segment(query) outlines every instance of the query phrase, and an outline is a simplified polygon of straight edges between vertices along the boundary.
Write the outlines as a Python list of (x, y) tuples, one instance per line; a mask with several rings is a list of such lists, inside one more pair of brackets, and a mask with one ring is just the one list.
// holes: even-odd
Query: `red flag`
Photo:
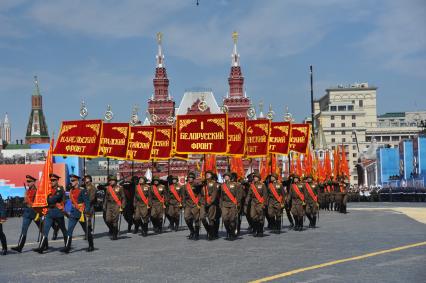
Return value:
[(299, 154), (297, 158), (296, 169), (296, 173), (300, 178), (303, 174), (302, 166), (300, 156)]
[(326, 179), (330, 179), (332, 174), (331, 162), (330, 157), (330, 153), (327, 149), (324, 162), (324, 174)]
[(333, 176), (336, 181), (340, 172), (339, 171), (339, 147), (337, 147), (334, 152), (333, 157), (334, 166), (333, 167)]
[(342, 157), (340, 163), (340, 173), (343, 175), (347, 177), (349, 177), (349, 170), (348, 163), (346, 157), (345, 148), (342, 144), (342, 148), (341, 155)]
[(50, 147), (48, 151), (43, 171), (33, 204), (34, 209), (35, 208), (40, 208), (47, 207), (47, 197), (51, 190), (50, 175), (53, 171), (53, 160), (52, 155), (54, 140), (52, 139), (50, 143)]
[(231, 170), (232, 172), (236, 172), (238, 176), (238, 178), (244, 178), (245, 175), (244, 168), (242, 160), (242, 159), (243, 158), (234, 156), (232, 157), (231, 158)]

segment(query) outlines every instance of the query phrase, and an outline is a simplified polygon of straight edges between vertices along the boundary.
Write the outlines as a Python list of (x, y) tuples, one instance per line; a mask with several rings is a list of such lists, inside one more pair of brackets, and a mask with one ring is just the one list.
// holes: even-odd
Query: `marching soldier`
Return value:
[(160, 184), (160, 180), (158, 176), (154, 176), (152, 180), (151, 191), (151, 219), (153, 226), (154, 232), (158, 233), (162, 233), (163, 218), (167, 202), (167, 192), (165, 186), (162, 184)]
[(272, 225), (271, 228), (272, 232), (277, 233), (277, 234), (281, 233), (281, 222), (282, 212), (284, 208), (284, 200), (285, 198), (283, 186), (281, 184), (278, 180), (278, 176), (275, 172), (269, 176), (270, 181), (267, 188), (268, 194), (267, 214), (268, 214)]
[(250, 216), (250, 202), (246, 202), (249, 192), (251, 183), (253, 180), (253, 173), (252, 173), (247, 176), (247, 180), (241, 182), (243, 194), (241, 203), (243, 207), (243, 209), (242, 210), (246, 217), (246, 219), (248, 223), (248, 233), (255, 233), (254, 229), (252, 228), (254, 227), (253, 222)]
[(5, 204), (3, 200), (1, 193), (0, 195), (0, 240), (2, 247), (2, 255), (6, 255), (7, 253), (7, 242), (6, 237), (3, 231), (3, 222), (4, 224), (7, 220), (6, 209)]
[(36, 178), (29, 175), (26, 176), (26, 182), (29, 188), (25, 191), (24, 202), (25, 206), (23, 213), (21, 233), (18, 242), (18, 246), (10, 248), (20, 253), (21, 253), (26, 241), (27, 232), (30, 225), (33, 221), (37, 226), (39, 230), (41, 229), (40, 225), (41, 223), (39, 215), (32, 207), (35, 197), (37, 189), (35, 185)]
[(241, 193), (237, 183), (231, 180), (231, 173), (227, 171), (224, 175), (224, 181), (221, 187), (221, 205), (222, 217), (225, 228), (227, 232), (227, 239), (232, 241), (236, 239), (237, 235), (238, 220), (238, 216), (240, 208), (240, 204), (239, 200), (241, 199)]
[(217, 215), (218, 211), (219, 199), (219, 186), (213, 178), (214, 174), (212, 171), (206, 171), (205, 175), (206, 179), (203, 185), (201, 196), (201, 204), (200, 217), (205, 228), (207, 233), (208, 240), (212, 240), (216, 239), (218, 235), (215, 234), (216, 221), (218, 221)]
[[(96, 193), (97, 189), (96, 188), (93, 184), (91, 175), (85, 175), (84, 178), (84, 187), (87, 191), (87, 192), (89, 199), (90, 206), (88, 209), (88, 213), (86, 214), (92, 216), (87, 218), (86, 219), (86, 227), (87, 231), (85, 231), (87, 237), (92, 237), (93, 239), (93, 232), (95, 217), (95, 205), (97, 201)], [(90, 246), (89, 249), (91, 249)]]
[(177, 176), (171, 176), (171, 181), (173, 182), (169, 185), (168, 190), (168, 197), (167, 216), (170, 224), (170, 228), (175, 231), (178, 231), (180, 223), (180, 215), (182, 207), (183, 207), (182, 202), (183, 188), (178, 184), (178, 180), (179, 181)]
[(141, 226), (141, 235), (145, 237), (148, 235), (148, 226), (150, 214), (150, 209), (151, 205), (150, 200), (150, 187), (147, 183), (147, 178), (143, 176), (139, 178), (138, 186), (137, 184), (134, 200), (134, 207), (135, 209), (134, 214), (134, 218), (135, 228), (133, 234), (137, 234), (139, 226)]
[(309, 219), (309, 228), (316, 228), (317, 215), (319, 206), (318, 201), (318, 186), (313, 180), (311, 175), (307, 175), (304, 185), (305, 193), (306, 205), (305, 209), (307, 218)]
[(334, 211), (340, 211), (343, 197), (340, 186), (339, 176), (338, 175), (336, 179), (333, 183), (333, 190), (332, 195), (334, 196), (333, 200), (334, 204)]
[(62, 233), (63, 234), (64, 242), (66, 242), (67, 237), (67, 231), (65, 227), (64, 212), (65, 191), (63, 187), (58, 185), (59, 176), (55, 174), (50, 174), (51, 190), (49, 194), (47, 199), (48, 207), (48, 211), (45, 218), (43, 228), (43, 236), (39, 244), (39, 247), (33, 250), (39, 253), (43, 253), (44, 250), (47, 249), (48, 243), (48, 235), (53, 222), (57, 222)]
[(257, 237), (263, 237), (264, 222), (265, 210), (266, 205), (268, 202), (268, 193), (266, 187), (262, 181), (261, 183), (261, 178), (259, 173), (253, 173), (253, 180), (250, 185), (250, 189), (248, 195), (246, 199), (246, 206), (250, 205), (250, 211), (247, 211), (247, 213), (250, 213), (250, 216), (253, 222), (254, 236)]
[(342, 176), (340, 180), (340, 182), (339, 187), (342, 198), (339, 212), (342, 213), (347, 213), (346, 206), (347, 208), (347, 202), (348, 198), (347, 189), (349, 185), (349, 180), (343, 176)]
[(185, 221), (187, 225), (190, 232), (188, 239), (199, 240), (200, 218), (200, 190), (199, 186), (196, 186), (194, 182), (195, 178), (195, 174), (192, 172), (190, 172), (187, 177), (187, 181), (185, 185), (183, 197), (184, 215)]
[[(69, 253), (71, 249), (71, 245), (72, 241), (73, 231), (77, 223), (79, 222), (81, 223), (84, 218), (84, 214), (86, 214), (86, 219), (90, 217), (90, 202), (88, 193), (87, 189), (80, 188), (79, 183), (80, 177), (76, 175), (72, 174), (70, 177), (71, 189), (68, 196), (71, 202), (71, 209), (67, 214), (69, 219), (68, 224), (67, 236), (65, 246), (60, 252)], [(90, 252), (94, 250), (93, 239), (90, 234), (87, 238), (89, 243), (89, 247), (86, 251)]]
[(112, 240), (118, 240), (119, 224), (119, 219), (122, 212), (126, 204), (126, 200), (123, 188), (117, 184), (117, 178), (114, 176), (109, 176), (108, 180), (109, 184), (106, 190), (104, 208), (103, 208), (106, 212), (106, 223), (109, 228), (112, 232)]
[(289, 229), (290, 228), (291, 230), (294, 226), (294, 222), (293, 217), (291, 213), (291, 208), (292, 204), (291, 203), (291, 199), (287, 197), (289, 193), (290, 187), (292, 183), (292, 178), (288, 178), (287, 180), (283, 181), (283, 185), (285, 190), (285, 196), (286, 196), (284, 200), (285, 201), (285, 205), (284, 208), (288, 219), (290, 223)]
[(333, 193), (333, 183), (331, 179), (330, 179), (326, 181), (324, 190), (325, 192), (325, 209), (329, 211), (332, 210), (333, 210), (333, 198), (334, 200)]
[(135, 192), (135, 188), (139, 179), (137, 176), (135, 176), (131, 178), (131, 182), (126, 180), (120, 183), (120, 184), (123, 188), (126, 199), (126, 204), (124, 208), (122, 213), (124, 218), (128, 224), (128, 228), (127, 230), (130, 234), (133, 223), (134, 208), (133, 203)]
[(299, 176), (295, 175), (293, 175), (293, 181), (291, 185), (290, 186), (289, 191), (288, 198), (291, 202), (292, 203), (291, 212), (295, 221), (295, 231), (302, 231), (303, 229), (303, 221), (305, 201), (305, 195), (304, 191), (303, 186), (300, 182), (300, 180)]

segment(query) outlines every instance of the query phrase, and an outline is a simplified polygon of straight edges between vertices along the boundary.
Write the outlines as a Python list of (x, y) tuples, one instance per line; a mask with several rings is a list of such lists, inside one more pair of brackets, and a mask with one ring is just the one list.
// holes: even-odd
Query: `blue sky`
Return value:
[(286, 105), (299, 121), (309, 114), (309, 64), (314, 66), (315, 97), (321, 97), (326, 87), (357, 82), (367, 82), (378, 87), (378, 113), (426, 109), (424, 85), (426, 78), (426, 2), (422, 0), (393, 1), (389, 0), (275, 0), (201, 0), (197, 7), (194, 0), (128, 1), (108, 0), (46, 0), (42, 1), (20, 0), (0, 0), (0, 120), (8, 111), (12, 126), (12, 140), (24, 138), (30, 110), (30, 99), (33, 89), (33, 75), (38, 74), (49, 131), (58, 133), (60, 121), (79, 119), (80, 100), (84, 99), (87, 104), (90, 118), (102, 118), (108, 104), (112, 105), (115, 121), (129, 121), (133, 104), (138, 104), (141, 109), (140, 114), (144, 116), (148, 99), (153, 93), (152, 79), (155, 71), (156, 33), (160, 30), (163, 34), (165, 61), (170, 82), (170, 92), (178, 104), (186, 88), (211, 87), (219, 103), (228, 90), (227, 80), (230, 69), (232, 46), (232, 30), (240, 33), (238, 45), (247, 94), (255, 104), (264, 101), (266, 111), (269, 104), (273, 104), (277, 119), (281, 119)]

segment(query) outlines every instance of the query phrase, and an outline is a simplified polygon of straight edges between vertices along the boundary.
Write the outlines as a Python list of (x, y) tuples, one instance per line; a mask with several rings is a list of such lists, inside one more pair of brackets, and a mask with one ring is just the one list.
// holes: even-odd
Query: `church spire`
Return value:
[(162, 33), (160, 32), (157, 33), (158, 52), (158, 53), (156, 57), (157, 64), (157, 68), (161, 68), (164, 67), (164, 56), (162, 50)]
[(240, 66), (240, 57), (237, 51), (237, 48), (238, 34), (235, 30), (232, 35), (233, 41), (234, 41), (234, 45), (233, 52), (231, 56), (232, 60), (232, 66), (235, 67)]
[(31, 99), (31, 111), (27, 127), (26, 138), (26, 143), (29, 144), (48, 143), (50, 140), (48, 133), (47, 125), (45, 119), (42, 107), (42, 96), (40, 92), (39, 85), (38, 77), (34, 75), (34, 90)]

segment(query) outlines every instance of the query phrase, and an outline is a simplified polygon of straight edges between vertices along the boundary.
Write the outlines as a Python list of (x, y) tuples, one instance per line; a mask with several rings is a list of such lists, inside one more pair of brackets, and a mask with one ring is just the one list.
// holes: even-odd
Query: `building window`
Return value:
[(335, 131), (331, 131), (331, 135), (335, 135)]
[(335, 150), (335, 146), (332, 146), (332, 150)]
[(345, 120), (345, 115), (341, 115), (341, 120)]
[(335, 126), (335, 124), (333, 123), (331, 123), (331, 127), (334, 128)]
[(333, 120), (335, 119), (335, 116), (333, 115), (331, 115), (330, 119)]
[(341, 134), (344, 135), (347, 133), (344, 131), (342, 131)]
[(390, 141), (390, 136), (383, 136), (382, 139), (384, 142)]
[(346, 111), (346, 106), (338, 106), (338, 111)]
[(356, 150), (356, 146), (354, 144), (352, 147), (353, 150)]
[(330, 106), (330, 111), (337, 111), (337, 107), (335, 106)]
[(352, 115), (352, 120), (355, 120), (356, 119), (356, 115)]
[(363, 100), (359, 100), (359, 107), (363, 107)]
[(335, 138), (332, 138), (331, 141), (333, 143), (335, 143)]
[(366, 137), (366, 142), (371, 142), (371, 137), (369, 136)]
[(343, 143), (346, 142), (346, 138), (342, 138), (342, 141)]
[(352, 127), (356, 127), (356, 123), (352, 123)]
[(354, 109), (353, 105), (348, 105), (348, 111), (353, 111)]
[(399, 141), (399, 136), (392, 136), (392, 141)]
[(353, 157), (356, 158), (357, 156), (357, 154), (355, 153), (353, 153)]
[(356, 175), (354, 175), (353, 178), (354, 180), (358, 180), (358, 176)]
[(341, 127), (345, 127), (345, 123), (341, 123)]
[(352, 138), (352, 142), (356, 142), (356, 138)]

